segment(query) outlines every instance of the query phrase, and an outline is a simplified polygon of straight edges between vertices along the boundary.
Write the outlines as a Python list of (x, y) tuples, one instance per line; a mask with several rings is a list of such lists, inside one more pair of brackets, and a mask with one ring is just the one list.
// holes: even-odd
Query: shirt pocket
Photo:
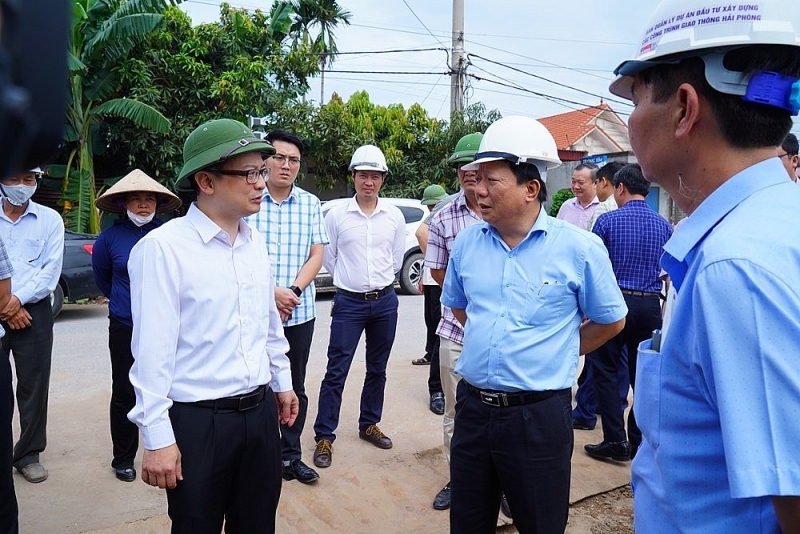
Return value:
[(639, 343), (636, 370), (636, 382), (633, 407), (637, 424), (642, 432), (643, 437), (654, 450), (658, 449), (660, 442), (660, 426), (661, 412), (660, 408), (661, 386), (662, 353), (651, 349), (651, 338)]
[(25, 262), (30, 264), (34, 263), (41, 258), (45, 247), (45, 240), (29, 239), (25, 239), (23, 242), (22, 252)]
[(271, 307), (276, 307), (271, 297), (274, 291), (274, 287), (270, 283), (269, 273), (261, 272), (253, 274), (253, 280), (254, 310), (258, 318), (264, 319), (269, 317)]
[(534, 325), (548, 323), (553, 318), (562, 318), (569, 303), (568, 297), (571, 293), (570, 289), (564, 284), (556, 282), (540, 282), (528, 284), (523, 319), (524, 324)]

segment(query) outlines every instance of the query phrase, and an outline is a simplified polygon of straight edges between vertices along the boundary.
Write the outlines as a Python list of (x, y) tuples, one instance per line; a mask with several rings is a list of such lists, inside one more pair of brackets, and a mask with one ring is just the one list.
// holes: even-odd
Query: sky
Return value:
[[(633, 106), (608, 92), (615, 66), (634, 55), (650, 16), (659, 0), (616, 0), (609, 2), (574, 0), (567, 3), (523, 0), (464, 0), (465, 51), (469, 57), (467, 104), (482, 102), (488, 110), (497, 109), (503, 116), (520, 115), (541, 118), (607, 102), (626, 122)], [(333, 91), (346, 100), (356, 91), (367, 90), (372, 103), (383, 105), (420, 103), (433, 118), (448, 119), (450, 111), (450, 77), (446, 75), (452, 43), (452, 0), (339, 0), (339, 5), (351, 13), (351, 25), (338, 27), (335, 34), (340, 55), (325, 76), (325, 95), (321, 98), (319, 78), (312, 79), (308, 99), (314, 102), (328, 101)], [(181, 6), (196, 24), (216, 21), (219, 17), (219, 3), (214, 0), (185, 0)], [(233, 7), (269, 10), (272, 0), (230, 0)], [(383, 53), (390, 50), (409, 50), (416, 52)], [(797, 121), (792, 131), (800, 133)], [(448, 50), (418, 51), (431, 48)], [(387, 74), (401, 72), (414, 74)]]

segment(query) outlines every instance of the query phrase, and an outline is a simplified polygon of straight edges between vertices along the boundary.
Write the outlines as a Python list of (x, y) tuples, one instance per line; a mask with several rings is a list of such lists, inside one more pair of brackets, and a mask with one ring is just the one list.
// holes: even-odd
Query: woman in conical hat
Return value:
[(112, 466), (119, 481), (133, 482), (136, 477), (134, 460), (138, 447), (139, 431), (135, 424), (127, 420), (127, 413), (134, 407), (135, 401), (134, 391), (129, 379), (129, 372), (133, 362), (131, 347), (132, 328), (130, 282), (127, 267), (128, 257), (133, 246), (146, 234), (161, 225), (162, 221), (154, 217), (157, 213), (172, 212), (181, 207), (181, 200), (173, 193), (140, 170), (135, 168), (96, 200), (97, 207), (103, 211), (122, 215), (112, 226), (103, 231), (97, 239), (92, 252), (93, 274), (97, 286), (109, 300), (109, 346), (112, 370), (112, 393), (110, 407), (110, 425), (113, 449)]

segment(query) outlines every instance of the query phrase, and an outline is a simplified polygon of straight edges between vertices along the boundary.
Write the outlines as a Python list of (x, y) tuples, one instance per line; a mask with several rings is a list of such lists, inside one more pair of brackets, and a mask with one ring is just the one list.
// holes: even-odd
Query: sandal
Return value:
[(415, 359), (410, 362), (414, 365), (430, 365), (430, 360), (423, 357), (421, 358)]

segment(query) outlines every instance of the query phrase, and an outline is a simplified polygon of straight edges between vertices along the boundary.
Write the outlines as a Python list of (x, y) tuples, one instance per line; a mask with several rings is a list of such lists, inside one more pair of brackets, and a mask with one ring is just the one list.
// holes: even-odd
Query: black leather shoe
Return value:
[(445, 401), (443, 393), (438, 392), (432, 394), (430, 398), (430, 410), (434, 413), (438, 415), (443, 415), (445, 408)]
[(501, 504), (501, 509), (504, 515), (505, 515), (509, 518), (512, 518), (511, 510), (507, 499), (505, 495), (505, 494), (502, 495)]
[(451, 486), (449, 481), (437, 494), (433, 502), (433, 508), (437, 510), (445, 510), (450, 508), (451, 502)]
[(127, 482), (131, 482), (135, 481), (136, 477), (136, 472), (134, 468), (116, 468), (115, 471), (116, 478), (122, 481)]
[(630, 461), (631, 457), (631, 452), (630, 445), (627, 441), (619, 442), (607, 442), (603, 442), (595, 445), (589, 444), (585, 445), (584, 448), (589, 456), (596, 459), (611, 459), (617, 461)]
[(572, 422), (573, 429), (583, 430), (587, 430), (590, 431), (595, 429), (595, 425), (590, 425), (584, 422), (577, 419), (573, 419)]
[(319, 479), (319, 475), (316, 471), (305, 464), (299, 459), (294, 459), (290, 461), (289, 465), (282, 465), (282, 475), (284, 480), (290, 481), (295, 479), (304, 484), (313, 483)]
[(368, 427), (364, 430), (359, 430), (359, 437), (379, 448), (384, 449), (392, 449), (393, 444), (390, 438), (384, 435), (377, 425), (373, 424)]

